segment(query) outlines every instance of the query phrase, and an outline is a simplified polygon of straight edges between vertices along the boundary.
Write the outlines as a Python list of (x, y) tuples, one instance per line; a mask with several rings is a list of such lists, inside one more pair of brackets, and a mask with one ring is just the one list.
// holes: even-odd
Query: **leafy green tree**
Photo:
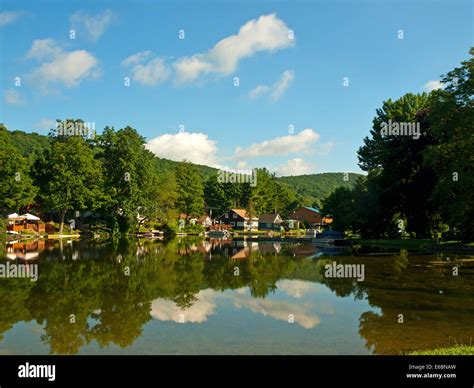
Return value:
[(336, 230), (340, 231), (353, 230), (355, 229), (355, 224), (357, 220), (357, 206), (359, 205), (356, 201), (356, 196), (354, 191), (344, 187), (339, 187), (325, 200), (323, 208), (323, 214), (330, 214), (334, 219), (332, 227)]
[(204, 197), (206, 206), (212, 209), (214, 215), (219, 216), (234, 205), (232, 200), (225, 189), (224, 183), (219, 182), (217, 174), (214, 174), (206, 180), (204, 187)]
[(145, 139), (133, 128), (128, 126), (117, 131), (107, 126), (98, 139), (98, 145), (101, 149), (99, 157), (103, 164), (104, 170), (106, 192), (110, 198), (104, 209), (108, 214), (113, 228), (117, 226), (120, 233), (127, 233), (132, 229), (138, 229), (140, 211), (147, 213), (147, 217), (153, 215), (156, 210), (154, 202), (159, 188), (155, 170), (153, 154), (145, 148)]
[(0, 123), (0, 174), (2, 178), (2, 183), (0, 186), (0, 208), (7, 211), (16, 210), (20, 207), (33, 203), (37, 190), (29, 174), (28, 164), (26, 159), (22, 156), (20, 152), (13, 144), (10, 134), (4, 125)]
[(190, 216), (201, 216), (204, 210), (204, 189), (201, 176), (199, 174), (195, 166), (191, 163), (187, 161), (184, 161), (179, 164), (176, 170), (177, 196), (177, 209), (182, 213), (184, 213)]
[[(425, 236), (429, 234), (429, 226), (434, 209), (427, 200), (436, 185), (435, 175), (433, 169), (423, 163), (424, 153), (427, 147), (436, 141), (430, 131), (428, 119), (429, 97), (425, 93), (420, 95), (406, 94), (396, 101), (388, 100), (384, 102), (382, 108), (377, 110), (377, 114), (373, 121), (371, 136), (364, 139), (364, 145), (358, 150), (359, 164), (362, 169), (371, 173), (368, 179), (372, 179), (373, 187), (378, 198), (378, 204), (384, 221), (379, 231), (380, 235), (392, 233), (392, 220), (397, 213), (402, 217), (406, 217), (410, 228), (418, 236)], [(384, 134), (382, 130), (389, 122), (398, 123), (412, 123), (420, 125), (420, 136), (394, 135)]]
[[(436, 139), (436, 143), (430, 144), (424, 155), (425, 165), (432, 167), (436, 177), (436, 182), (431, 199), (439, 211), (443, 220), (453, 227), (452, 229), (458, 229), (462, 238), (468, 240), (474, 238), (474, 176), (473, 172), (474, 156), (474, 48), (471, 48), (470, 53), (471, 57), (442, 78), (444, 88), (431, 93), (431, 108), (429, 116), (433, 135)], [(434, 223), (436, 229), (439, 222), (437, 218)]]
[(62, 136), (54, 139), (51, 148), (46, 151), (44, 157), (38, 159), (36, 168), (37, 174), (36, 179), (40, 187), (39, 198), (46, 209), (58, 211), (60, 216), (60, 233), (62, 233), (66, 214), (69, 211), (91, 210), (99, 208), (105, 199), (103, 191), (103, 181), (101, 163), (94, 158), (94, 154), (91, 147), (82, 136)]
[(271, 174), (266, 168), (262, 168), (257, 170), (257, 185), (252, 190), (251, 198), (254, 204), (257, 214), (267, 213), (271, 213), (275, 211), (275, 199), (277, 195), (276, 179), (274, 174)]

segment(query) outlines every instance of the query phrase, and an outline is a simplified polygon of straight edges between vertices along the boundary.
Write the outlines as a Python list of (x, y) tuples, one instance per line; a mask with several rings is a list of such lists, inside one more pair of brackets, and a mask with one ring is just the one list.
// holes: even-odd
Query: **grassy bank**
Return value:
[(409, 355), (474, 355), (474, 346), (456, 345), (450, 347), (430, 349), (414, 351), (407, 353)]
[(438, 244), (436, 244), (434, 240), (430, 239), (374, 239), (370, 240), (358, 239), (353, 242), (363, 246), (369, 246), (386, 248), (403, 249), (420, 250), (434, 248), (437, 250), (457, 250), (455, 249), (472, 251), (474, 247), (474, 242), (464, 242), (464, 243), (457, 241), (443, 241)]
[(425, 249), (433, 246), (433, 240), (429, 239), (395, 239), (391, 240), (387, 239), (381, 239), (367, 240), (361, 239), (359, 240), (355, 240), (355, 243), (365, 246), (370, 246), (392, 248), (396, 248), (419, 249)]

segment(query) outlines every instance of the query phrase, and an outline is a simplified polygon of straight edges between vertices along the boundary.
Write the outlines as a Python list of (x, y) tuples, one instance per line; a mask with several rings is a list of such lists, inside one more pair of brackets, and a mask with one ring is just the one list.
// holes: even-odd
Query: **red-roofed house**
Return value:
[(217, 220), (222, 224), (228, 225), (233, 229), (250, 231), (251, 230), (258, 230), (258, 217), (254, 216), (251, 217), (245, 209), (230, 209), (230, 210), (221, 215)]

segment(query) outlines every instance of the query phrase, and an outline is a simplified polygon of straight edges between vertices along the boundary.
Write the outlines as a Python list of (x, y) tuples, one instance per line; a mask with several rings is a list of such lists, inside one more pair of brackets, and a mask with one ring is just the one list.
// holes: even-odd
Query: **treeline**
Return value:
[(361, 174), (353, 173), (321, 173), (319, 174), (311, 174), (305, 175), (280, 177), (279, 181), (289, 187), (294, 189), (297, 195), (301, 197), (306, 204), (311, 204), (320, 209), (323, 200), (340, 187), (351, 188), (353, 187), (358, 178), (362, 176)]
[[(128, 127), (117, 130), (108, 127), (99, 135), (92, 137), (85, 133), (70, 135), (52, 129), (48, 138), (37, 135), (26, 141), (27, 134), (20, 132), (11, 133), (2, 125), (0, 129), (0, 158), (2, 162), (0, 167), (3, 180), (0, 191), (0, 207), (4, 214), (27, 207), (33, 207), (42, 215), (60, 222), (60, 234), (66, 221), (87, 211), (106, 224), (113, 233), (125, 234), (140, 230), (141, 226), (172, 232), (177, 230), (179, 214), (184, 213), (189, 216), (198, 217), (211, 208), (214, 216), (219, 215), (230, 207), (241, 207), (257, 214), (276, 211), (286, 216), (302, 203), (302, 198), (297, 196), (291, 188), (278, 182), (277, 178), (264, 168), (257, 171), (257, 185), (253, 188), (250, 183), (219, 182), (217, 170), (193, 165), (188, 162), (174, 163), (158, 159), (145, 147), (146, 141), (134, 128)], [(64, 128), (85, 126), (81, 120), (70, 119), (57, 123)]]
[(92, 136), (81, 119), (68, 119), (63, 121), (59, 120), (48, 136), (17, 131), (9, 132), (5, 126), (0, 124), (0, 172), (3, 181), (0, 190), (0, 210), (4, 215), (22, 208), (33, 208), (46, 219), (52, 219), (60, 223), (60, 233), (65, 222), (87, 212), (92, 212), (95, 219), (105, 224), (114, 233), (124, 234), (137, 231), (144, 227), (173, 232), (178, 229), (178, 218), (181, 213), (198, 218), (206, 211), (216, 217), (232, 207), (243, 208), (254, 214), (277, 212), (286, 217), (299, 206), (320, 206), (322, 198), (313, 189), (323, 185), (329, 185), (321, 191), (326, 195), (339, 186), (352, 185), (355, 181), (354, 176), (349, 176), (349, 183), (342, 173), (310, 175), (302, 177), (301, 185), (297, 185), (299, 177), (279, 178), (264, 168), (256, 170), (255, 186), (248, 180), (244, 183), (219, 179), (220, 172), (214, 168), (156, 158), (146, 147), (146, 141), (134, 128), (128, 127), (117, 130), (108, 127), (99, 135)]
[[(353, 189), (339, 188), (324, 201), (324, 211), (334, 215), (334, 227), (370, 238), (398, 237), (402, 236), (439, 238), (443, 236), (466, 240), (474, 240), (474, 104), (473, 100), (474, 78), (474, 49), (470, 49), (471, 58), (441, 78), (444, 88), (425, 94), (406, 94), (396, 101), (388, 100), (377, 110), (370, 136), (365, 138), (363, 146), (358, 150), (359, 166), (369, 175), (360, 178)], [(403, 135), (394, 131), (386, 135), (387, 123), (419, 123), (420, 136)]]

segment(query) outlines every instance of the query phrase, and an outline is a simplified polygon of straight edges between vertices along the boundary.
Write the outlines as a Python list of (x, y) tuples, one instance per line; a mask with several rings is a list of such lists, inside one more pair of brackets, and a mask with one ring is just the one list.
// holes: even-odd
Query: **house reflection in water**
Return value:
[(281, 250), (281, 243), (277, 242), (261, 242), (241, 240), (234, 240), (229, 239), (225, 240), (217, 241), (213, 244), (212, 252), (223, 254), (234, 260), (238, 260), (247, 259), (252, 256), (252, 254), (259, 252), (269, 254), (267, 253), (279, 254)]
[(34, 260), (39, 258), (39, 253), (43, 251), (45, 248), (46, 243), (45, 240), (35, 240), (27, 242), (14, 241), (8, 244), (6, 248), (6, 258), (12, 260)]

